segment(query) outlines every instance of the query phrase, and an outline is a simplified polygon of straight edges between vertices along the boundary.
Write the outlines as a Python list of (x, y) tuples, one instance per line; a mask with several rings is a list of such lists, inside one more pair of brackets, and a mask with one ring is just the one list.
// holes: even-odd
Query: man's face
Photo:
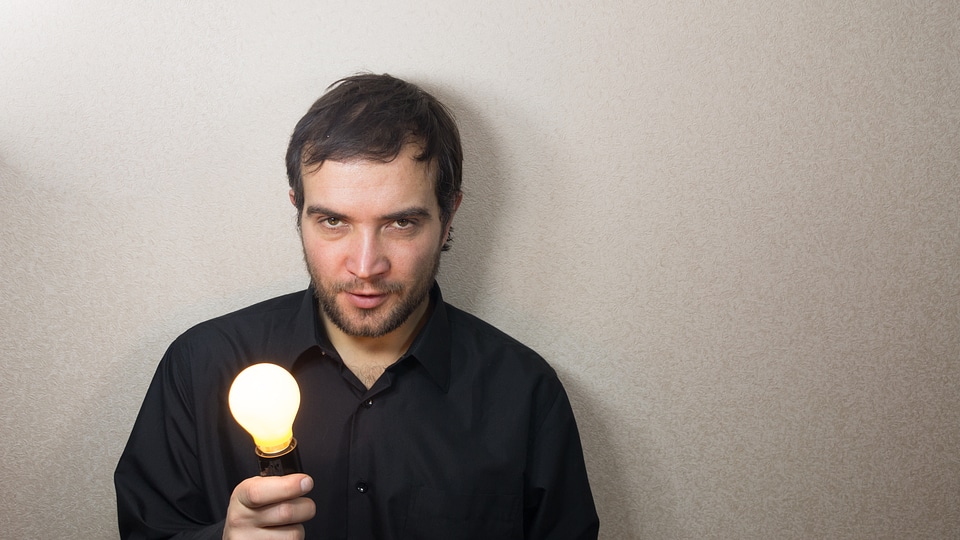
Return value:
[(326, 161), (319, 167), (306, 169), (303, 174), (304, 205), (301, 217), (301, 236), (306, 261), (323, 315), (345, 334), (358, 337), (381, 337), (399, 328), (406, 323), (415, 325), (418, 321), (411, 321), (411, 315), (426, 308), (429, 292), (438, 269), (442, 243), (446, 236), (446, 230), (440, 220), (439, 207), (434, 190), (434, 171), (429, 164), (418, 162), (413, 158), (419, 149), (408, 144), (395, 159), (388, 163), (364, 160)]

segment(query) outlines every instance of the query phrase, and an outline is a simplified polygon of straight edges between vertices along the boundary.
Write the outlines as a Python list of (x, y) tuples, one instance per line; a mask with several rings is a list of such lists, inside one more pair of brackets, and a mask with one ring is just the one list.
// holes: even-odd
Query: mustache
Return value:
[(403, 290), (403, 285), (396, 282), (390, 282), (383, 279), (378, 279), (370, 281), (365, 281), (358, 279), (335, 283), (329, 288), (332, 293), (347, 292), (357, 294), (383, 294), (398, 293)]

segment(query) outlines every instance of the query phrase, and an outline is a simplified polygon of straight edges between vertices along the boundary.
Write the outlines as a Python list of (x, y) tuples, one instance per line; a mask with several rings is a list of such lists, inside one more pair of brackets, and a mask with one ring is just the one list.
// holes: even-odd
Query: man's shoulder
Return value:
[(278, 354), (274, 349), (279, 345), (291, 340), (303, 323), (298, 324), (303, 315), (303, 298), (307, 291), (300, 291), (274, 297), (193, 325), (177, 337), (169, 348), (168, 353), (173, 352), (190, 357), (193, 361), (206, 356), (223, 356), (225, 351), (246, 352), (256, 354)]
[(555, 376), (554, 370), (544, 358), (532, 348), (501, 329), (475, 315), (446, 303), (447, 316), (451, 329), (452, 345), (455, 355), (459, 349), (460, 353), (470, 352), (485, 363), (492, 362), (502, 364), (507, 367), (524, 371), (532, 375), (537, 374)]
[(302, 301), (305, 291), (299, 291), (276, 296), (204, 321), (194, 325), (184, 333), (189, 334), (222, 331), (240, 327), (247, 331), (248, 324), (259, 328), (266, 321), (296, 317), (302, 305)]

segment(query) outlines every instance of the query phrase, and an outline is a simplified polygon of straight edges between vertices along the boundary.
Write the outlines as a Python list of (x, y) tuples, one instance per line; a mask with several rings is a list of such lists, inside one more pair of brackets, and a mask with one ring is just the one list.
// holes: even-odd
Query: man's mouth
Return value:
[(373, 309), (378, 307), (386, 301), (388, 294), (384, 292), (377, 292), (373, 291), (367, 292), (361, 291), (353, 292), (344, 290), (344, 294), (351, 305), (360, 309)]

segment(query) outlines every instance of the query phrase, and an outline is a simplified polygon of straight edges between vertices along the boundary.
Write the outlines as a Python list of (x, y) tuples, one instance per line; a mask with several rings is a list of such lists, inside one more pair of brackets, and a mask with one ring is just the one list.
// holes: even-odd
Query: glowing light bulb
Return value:
[[(292, 430), (292, 426), (300, 405), (300, 388), (291, 374), (280, 366), (268, 363), (261, 363), (247, 367), (235, 379), (231, 386), (228, 397), (228, 404), (235, 419), (254, 439), (261, 467), (261, 475), (286, 474), (290, 472), (299, 472), (299, 462)], [(282, 463), (277, 460), (291, 453), (294, 453)]]

